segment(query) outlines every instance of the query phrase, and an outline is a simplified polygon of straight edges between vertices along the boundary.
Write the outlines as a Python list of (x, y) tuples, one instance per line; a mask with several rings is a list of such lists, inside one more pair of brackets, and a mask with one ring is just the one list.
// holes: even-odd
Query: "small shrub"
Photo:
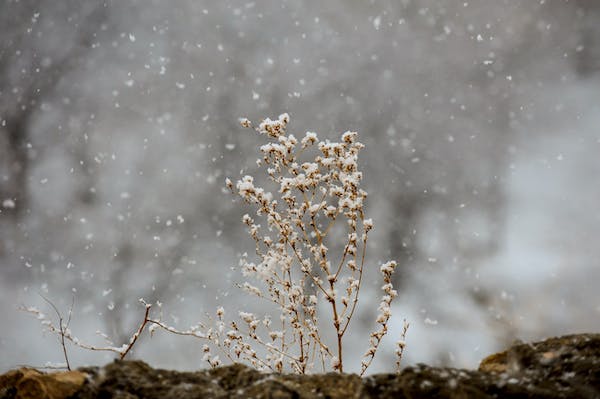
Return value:
[[(344, 132), (339, 142), (320, 141), (315, 133), (307, 132), (300, 141), (286, 131), (290, 116), (283, 114), (276, 120), (264, 119), (255, 130), (269, 141), (260, 147), (261, 156), (257, 161), (258, 167), (263, 169), (274, 189), (270, 191), (256, 185), (254, 177), (245, 175), (234, 185), (230, 179), (225, 180), (227, 187), (255, 209), (253, 216), (245, 214), (242, 219), (255, 245), (255, 257), (243, 256), (240, 262), (241, 270), (247, 281), (240, 285), (244, 291), (271, 304), (277, 309), (278, 317), (268, 315), (261, 317), (245, 311), (238, 311), (238, 321), (226, 321), (224, 308), (218, 308), (210, 326), (199, 324), (187, 330), (179, 330), (148, 316), (150, 305), (145, 303), (146, 313), (143, 321), (128, 343), (120, 347), (96, 347), (79, 343), (67, 329), (53, 327), (36, 309), (30, 309), (54, 332), (82, 347), (95, 350), (112, 350), (124, 358), (147, 323), (152, 333), (157, 327), (176, 334), (196, 337), (207, 341), (203, 347), (205, 360), (214, 368), (222, 363), (218, 355), (212, 354), (216, 349), (232, 362), (245, 362), (260, 370), (279, 372), (288, 371), (303, 374), (319, 368), (324, 371), (331, 369), (340, 372), (344, 370), (344, 340), (357, 307), (366, 264), (366, 251), (369, 233), (373, 228), (373, 221), (365, 217), (363, 204), (368, 194), (359, 187), (363, 176), (358, 167), (358, 154), (365, 146), (358, 141), (357, 132)], [(361, 363), (361, 376), (368, 369), (388, 329), (392, 301), (397, 295), (390, 280), (397, 264), (394, 260), (380, 266), (383, 283), (375, 330), (370, 333), (369, 345)], [(406, 321), (396, 350), (398, 367), (404, 348), (404, 338), (408, 325)], [(241, 119), (241, 125), (250, 129), (253, 125), (248, 119)], [(328, 312), (321, 312), (318, 304), (327, 303)], [(342, 235), (342, 242), (336, 244), (336, 237)], [(332, 331), (324, 330), (328, 324)]]

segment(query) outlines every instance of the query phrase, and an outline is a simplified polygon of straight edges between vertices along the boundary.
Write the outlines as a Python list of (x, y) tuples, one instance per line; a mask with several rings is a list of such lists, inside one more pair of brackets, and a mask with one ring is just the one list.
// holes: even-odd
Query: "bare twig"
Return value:
[(131, 338), (129, 344), (123, 352), (121, 353), (120, 358), (122, 361), (134, 345), (142, 332), (149, 321), (149, 313), (152, 305), (147, 303), (140, 299), (140, 300), (145, 306), (145, 313), (144, 318), (138, 329)]
[(61, 314), (55, 304), (43, 295), (39, 293), (40, 297), (50, 305), (53, 309), (57, 315), (59, 322), (59, 332), (63, 354), (65, 359), (66, 365), (67, 370), (71, 371), (70, 363), (68, 357), (65, 341), (65, 332), (67, 329), (71, 319), (72, 310), (74, 303), (74, 297), (69, 311), (69, 315), (68, 319), (67, 324), (63, 324), (63, 319)]
[(405, 320), (404, 321), (403, 330), (400, 336), (400, 338), (396, 343), (396, 372), (400, 374), (400, 369), (402, 357), (406, 346), (406, 334), (409, 327), (409, 323)]
[[(120, 347), (110, 346), (97, 346), (84, 343), (74, 336), (68, 327), (68, 323), (65, 325), (62, 321), (62, 317), (54, 304), (46, 298), (42, 296), (53, 308), (55, 312), (59, 315), (59, 319), (60, 327), (56, 327), (46, 315), (34, 307), (21, 307), (21, 310), (35, 315), (36, 317), (48, 331), (60, 335), (64, 353), (67, 363), (67, 367), (70, 371), (70, 366), (66, 357), (66, 342), (67, 340), (78, 347), (94, 351), (102, 351), (113, 352), (119, 355), (119, 359), (124, 359), (133, 347), (146, 326), (150, 322), (149, 313), (152, 306), (141, 299), (140, 300), (145, 306), (145, 313), (144, 318), (137, 330), (131, 337), (128, 344), (124, 344)], [(70, 322), (71, 316), (69, 316), (68, 322)]]

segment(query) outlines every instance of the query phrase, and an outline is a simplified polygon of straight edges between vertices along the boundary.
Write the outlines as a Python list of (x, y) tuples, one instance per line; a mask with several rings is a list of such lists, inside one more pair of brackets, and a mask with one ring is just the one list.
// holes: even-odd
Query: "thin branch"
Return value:
[(410, 325), (405, 319), (403, 323), (403, 330), (400, 336), (400, 341), (399, 339), (396, 343), (397, 348), (396, 349), (396, 372), (399, 374), (401, 370), (400, 368), (401, 364), (402, 357), (406, 346), (406, 342), (405, 340), (407, 331)]
[(352, 317), (355, 311), (358, 301), (359, 294), (362, 281), (363, 272), (366, 253), (367, 243), (367, 236), (366, 234), (363, 240), (363, 248), (362, 253), (361, 264), (359, 270), (358, 285), (357, 285), (355, 294), (350, 312), (346, 319), (347, 320), (342, 332), (344, 334), (349, 325)]
[(145, 312), (144, 319), (136, 332), (132, 337), (129, 344), (126, 348), (124, 352), (121, 353), (120, 358), (122, 360), (124, 359), (127, 354), (131, 349), (134, 345), (145, 327), (149, 320), (149, 313), (152, 306), (153, 305), (149, 304), (145, 303)]
[(73, 301), (69, 312), (69, 316), (68, 321), (66, 327), (63, 323), (63, 319), (61, 314), (55, 304), (47, 298), (40, 293), (38, 293), (42, 299), (48, 303), (53, 309), (58, 316), (60, 333), (59, 333), (61, 340), (61, 344), (66, 364), (67, 370), (71, 371), (70, 365), (66, 348), (65, 339), (65, 332), (71, 319), (71, 313), (74, 301), (74, 296)]

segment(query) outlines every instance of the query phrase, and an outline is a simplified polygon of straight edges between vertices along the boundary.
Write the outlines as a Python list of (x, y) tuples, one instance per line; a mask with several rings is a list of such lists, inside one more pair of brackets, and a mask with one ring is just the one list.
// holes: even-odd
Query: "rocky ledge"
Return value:
[(600, 398), (600, 334), (581, 334), (554, 338), (530, 344), (516, 344), (505, 351), (485, 358), (477, 370), (429, 367), (425, 365), (405, 368), (400, 374), (379, 374), (361, 378), (356, 375), (334, 373), (304, 376), (292, 375), (264, 374), (239, 364), (196, 372), (180, 372), (156, 369), (140, 361), (116, 361), (103, 367), (89, 367), (67, 372), (45, 373), (26, 368), (11, 371), (0, 376), (0, 399), (27, 398), (57, 399), (62, 398), (274, 398), (536, 398)]

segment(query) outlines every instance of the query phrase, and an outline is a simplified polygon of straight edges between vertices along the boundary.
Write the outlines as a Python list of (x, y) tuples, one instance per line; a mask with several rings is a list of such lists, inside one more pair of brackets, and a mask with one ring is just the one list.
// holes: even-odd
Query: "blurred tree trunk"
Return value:
[(27, 138), (29, 117), (28, 113), (21, 113), (3, 120), (0, 131), (4, 137), (1, 144), (5, 146), (2, 152), (7, 157), (3, 162), (6, 169), (3, 171), (0, 182), (0, 202), (7, 201), (0, 214), (2, 216), (16, 218), (23, 210), (27, 208), (27, 180), (29, 164), (29, 155), (27, 147)]

